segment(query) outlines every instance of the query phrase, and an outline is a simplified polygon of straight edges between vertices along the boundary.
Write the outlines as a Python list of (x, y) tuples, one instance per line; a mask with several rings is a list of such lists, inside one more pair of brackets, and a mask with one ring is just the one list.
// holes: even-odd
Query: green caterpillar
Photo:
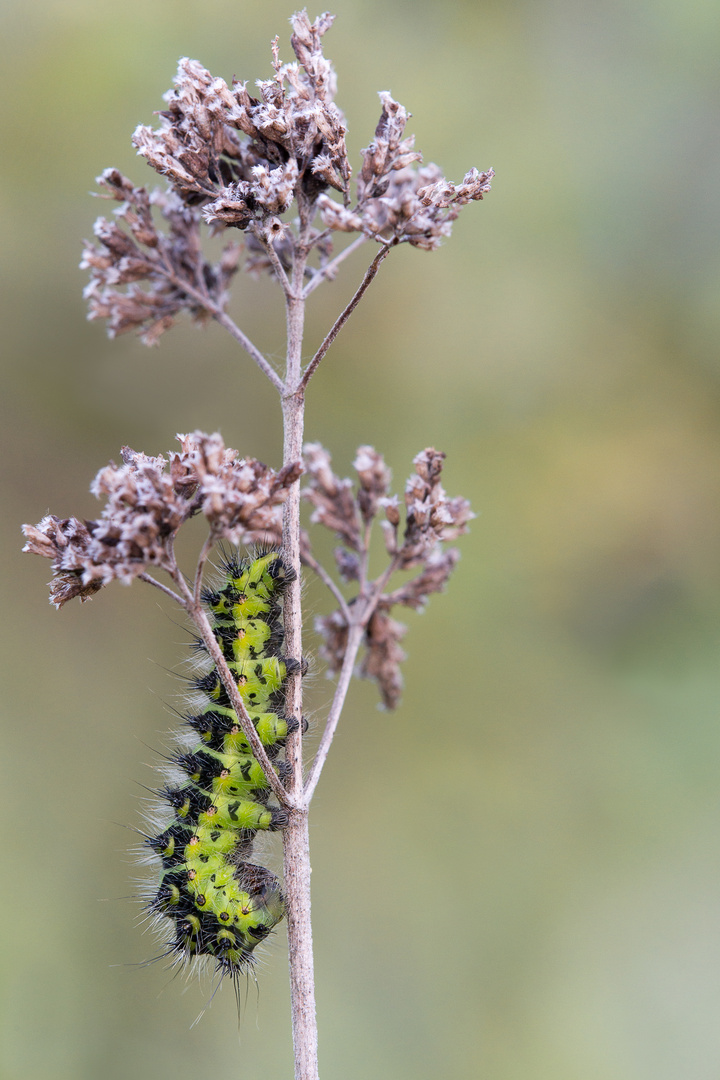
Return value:
[[(281, 830), (287, 823), (286, 812), (269, 804), (269, 786), (245, 736), (214, 665), (192, 681), (195, 690), (204, 696), (205, 707), (183, 718), (197, 738), (189, 752), (178, 752), (171, 761), (187, 775), (187, 781), (166, 787), (158, 794), (173, 809), (173, 818), (160, 834), (145, 841), (163, 863), (158, 890), (148, 907), (165, 928), (169, 919), (175, 934), (167, 944), (167, 953), (182, 963), (198, 956), (214, 959), (218, 973), (235, 978), (253, 964), (253, 949), (264, 940), (286, 912), (279, 880), (267, 868), (248, 862), (257, 830)], [(299, 727), (295, 719), (283, 715), (285, 679), (301, 665), (280, 655), (284, 635), (281, 607), (282, 594), (295, 575), (277, 550), (261, 551), (253, 559), (228, 558), (223, 562), (224, 581), (220, 589), (202, 593), (216, 638), (261, 741), (282, 780), (289, 767), (278, 757), (288, 735)], [(197, 651), (210, 663), (204, 644), (196, 640)]]

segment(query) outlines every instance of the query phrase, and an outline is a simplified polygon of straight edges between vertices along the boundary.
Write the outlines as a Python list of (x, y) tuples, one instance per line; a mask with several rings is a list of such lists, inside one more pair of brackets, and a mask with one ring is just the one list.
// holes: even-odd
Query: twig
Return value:
[(215, 320), (227, 330), (237, 340), (279, 392), (283, 392), (284, 388), (282, 380), (263, 355), (244, 333), (226, 313), (217, 307), (214, 311), (209, 309)]
[(340, 315), (305, 370), (300, 385), (304, 390), (323, 358), (354, 310), (377, 273), (380, 265), (396, 242), (394, 240), (384, 244), (368, 268), (360, 285), (348, 305)]
[(295, 802), (280, 780), (266, 752), (239, 692), (236, 684), (201, 603), (196, 603), (194, 596), (185, 582), (176, 566), (174, 577), (186, 599), (185, 607), (200, 633), (202, 640), (216, 667), (219, 676), (236, 714), (242, 730), (251, 746), (253, 754), (260, 765), (271, 789), (283, 808), (293, 807)]
[(214, 537), (208, 536), (205, 541), (199, 555), (196, 567), (194, 583), (193, 596), (195, 604), (199, 606), (201, 602), (201, 595), (203, 575), (205, 564), (215, 543)]
[(321, 284), (323, 280), (332, 278), (338, 266), (351, 254), (365, 243), (367, 242), (367, 238), (362, 234), (346, 247), (325, 265), (314, 272), (312, 278), (305, 288), (304, 295), (306, 298)]
[(291, 288), (291, 284), (284, 267), (283, 267), (271, 240), (266, 237), (257, 229), (251, 229), (252, 233), (265, 250), (278, 280), (281, 285), (286, 296), (290, 294)]
[(321, 740), (303, 790), (303, 801), (307, 807), (312, 798), (331, 745), (344, 704), (352, 676), (357, 655), (364, 636), (364, 626), (357, 622), (352, 622), (349, 626), (347, 643), (338, 682)]
[(316, 574), (329, 590), (335, 598), (346, 621), (350, 624), (351, 618), (350, 609), (345, 598), (333, 579), (320, 563), (308, 552), (301, 555), (301, 559), (304, 565), (308, 566)]
[[(348, 624), (348, 636), (335, 694), (327, 717), (326, 724), (317, 752), (303, 790), (303, 800), (309, 805), (331, 746), (348, 690), (358, 652), (364, 636), (366, 628), (375, 610), (387, 582), (399, 565), (399, 557), (395, 555), (384, 571), (373, 584), (363, 603), (362, 598), (365, 587), (365, 570), (366, 558), (361, 561), (361, 590), (356, 610), (351, 613), (344, 599), (341, 608)], [(366, 530), (364, 555), (368, 555), (370, 526)]]
[(400, 564), (400, 555), (396, 554), (383, 572), (372, 584), (361, 619), (361, 626), (366, 627), (375, 609), (384, 589), (393, 573), (397, 570)]
[(235, 338), (279, 392), (283, 392), (284, 387), (281, 379), (260, 351), (242, 330), (237, 325), (227, 313), (218, 306), (201, 290), (185, 279), (179, 276), (166, 264), (163, 268), (166, 277), (180, 290), (193, 299), (201, 306), (221, 325)]
[(186, 607), (185, 601), (182, 597), (147, 573), (142, 573), (137, 577), (141, 580), (156, 587), (169, 596), (183, 607)]

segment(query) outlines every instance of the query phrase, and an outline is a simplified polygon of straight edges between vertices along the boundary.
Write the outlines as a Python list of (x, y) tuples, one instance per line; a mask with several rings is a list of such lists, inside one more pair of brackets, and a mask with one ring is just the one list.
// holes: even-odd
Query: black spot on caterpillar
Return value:
[[(201, 672), (192, 683), (203, 699), (199, 709), (183, 718), (196, 738), (188, 750), (178, 751), (170, 761), (188, 778), (167, 786), (159, 794), (174, 814), (158, 836), (147, 837), (145, 843), (161, 861), (160, 883), (149, 909), (166, 933), (169, 920), (173, 933), (166, 952), (181, 964), (198, 957), (213, 960), (218, 974), (236, 978), (253, 964), (253, 950), (284, 916), (285, 904), (279, 881), (270, 870), (248, 861), (257, 830), (281, 830), (288, 820), (285, 811), (269, 802), (269, 785), (253, 753), (226, 692), (201, 640), (195, 642)], [(281, 780), (287, 775), (287, 765), (280, 758), (288, 734), (297, 729), (297, 720), (284, 715), (285, 683), (288, 675), (299, 668), (298, 662), (281, 656), (284, 633), (281, 604), (283, 591), (295, 575), (277, 550), (258, 552), (253, 559), (226, 558), (222, 565), (224, 579), (220, 588), (202, 593), (212, 628), (259, 737)]]

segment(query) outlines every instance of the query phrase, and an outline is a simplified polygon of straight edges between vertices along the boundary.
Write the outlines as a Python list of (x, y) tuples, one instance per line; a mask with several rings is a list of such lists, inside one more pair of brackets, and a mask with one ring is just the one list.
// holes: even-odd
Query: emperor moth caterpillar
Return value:
[[(160, 883), (148, 909), (165, 928), (169, 919), (173, 934), (166, 951), (180, 963), (203, 957), (214, 959), (218, 973), (235, 978), (253, 963), (253, 951), (283, 917), (286, 908), (279, 881), (272, 871), (248, 861), (257, 830), (279, 830), (288, 822), (285, 811), (269, 803), (269, 786), (203, 642), (196, 643), (201, 673), (192, 681), (201, 701), (198, 710), (183, 717), (190, 730), (189, 750), (178, 750), (170, 761), (188, 778), (168, 785), (158, 794), (172, 809), (172, 818), (157, 836), (147, 837), (145, 843), (161, 859)], [(283, 714), (286, 678), (300, 666), (297, 661), (282, 657), (283, 629), (281, 606), (282, 594), (295, 575), (277, 550), (267, 550), (245, 560), (233, 555), (223, 562), (224, 579), (220, 588), (204, 590), (202, 598), (216, 638), (260, 739), (282, 780), (288, 767), (280, 757), (287, 735), (298, 728), (298, 721)]]

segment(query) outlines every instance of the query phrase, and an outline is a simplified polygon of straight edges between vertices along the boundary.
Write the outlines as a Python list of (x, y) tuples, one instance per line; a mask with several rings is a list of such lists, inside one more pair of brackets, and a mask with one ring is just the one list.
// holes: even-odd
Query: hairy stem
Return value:
[(249, 715), (221, 649), (216, 639), (202, 603), (196, 599), (179, 572), (175, 576), (176, 583), (180, 586), (184, 599), (183, 605), (197, 628), (204, 644), (215, 665), (221, 681), (227, 693), (242, 730), (249, 742), (254, 756), (261, 767), (270, 787), (281, 805), (288, 810), (294, 803), (293, 797), (283, 786), (269, 758)]
[(349, 627), (347, 644), (335, 693), (321, 741), (305, 786), (303, 796), (306, 806), (308, 806), (312, 798), (331, 745), (343, 707), (352, 676), (357, 655), (364, 636), (364, 625), (354, 621)]
[(367, 238), (363, 234), (357, 238), (332, 259), (324, 266), (314, 272), (305, 288), (304, 293), (306, 298), (325, 280), (333, 280), (340, 264), (349, 256), (362, 245), (367, 242)]
[(383, 245), (368, 268), (361, 282), (351, 300), (335, 322), (305, 370), (302, 380), (302, 385), (304, 389), (330, 347), (356, 307), (367, 289), (376, 275), (381, 263), (388, 254), (395, 241), (391, 241)]
[(303, 791), (303, 803), (309, 806), (331, 746), (348, 691), (359, 649), (362, 643), (365, 631), (388, 581), (399, 565), (398, 555), (392, 559), (383, 573), (368, 589), (367, 584), (367, 558), (369, 553), (370, 529), (368, 524), (365, 531), (363, 556), (360, 566), (360, 593), (352, 611), (342, 597), (341, 609), (348, 624), (348, 636), (338, 681), (321, 740)]
[(322, 565), (308, 552), (304, 552), (301, 557), (303, 564), (307, 566), (314, 571), (314, 572), (332, 594), (338, 603), (340, 609), (348, 623), (351, 621), (350, 609), (342, 593), (332, 578)]
[(164, 272), (168, 280), (207, 311), (218, 323), (224, 327), (249, 355), (278, 391), (282, 392), (283, 387), (282, 381), (263, 354), (225, 311), (212, 301), (207, 294), (184, 278), (177, 275), (168, 264), (164, 264)]
[[(287, 917), (295, 1073), (295, 1080), (318, 1080), (317, 1029), (314, 984), (312, 932), (309, 907), (311, 870), (309, 850), (308, 807), (290, 812), (290, 822), (283, 832), (284, 846), (284, 881), (287, 906)], [(302, 901), (307, 897), (307, 905)]]
[(147, 573), (142, 573), (138, 575), (139, 579), (159, 589), (178, 603), (183, 607), (185, 607), (185, 602), (182, 597)]
[[(288, 932), (292, 1022), (296, 1080), (318, 1080), (318, 1049), (311, 920), (310, 866), (307, 806), (301, 806), (303, 778), (302, 732), (302, 691), (300, 672), (288, 680), (286, 711), (299, 721), (298, 728), (286, 741), (286, 759), (292, 769), (289, 791), (296, 804), (284, 833), (284, 874)], [(284, 435), (283, 465), (301, 460), (304, 425), (304, 393), (301, 383), (301, 363), (305, 308), (302, 286), (307, 258), (308, 215), (299, 192), (300, 232), (296, 242), (290, 289), (286, 292), (287, 350), (285, 389), (282, 400)], [(300, 479), (291, 488), (284, 507), (283, 545), (286, 558), (296, 572), (296, 577), (285, 592), (284, 606), (285, 648), (290, 657), (302, 659), (302, 621), (300, 581)]]
[(227, 314), (219, 309), (213, 308), (211, 312), (218, 323), (224, 327), (241, 345), (245, 349), (268, 379), (278, 390), (282, 392), (282, 381), (270, 364), (244, 333)]
[(259, 229), (256, 228), (251, 230), (258, 241), (263, 247), (273, 268), (277, 281), (281, 286), (286, 296), (291, 292), (291, 285), (284, 268), (275, 250), (272, 237), (266, 235)]
[(202, 597), (202, 589), (204, 569), (208, 558), (214, 546), (214, 539), (210, 534), (206, 539), (197, 561), (194, 583), (193, 594), (195, 604), (199, 607)]

